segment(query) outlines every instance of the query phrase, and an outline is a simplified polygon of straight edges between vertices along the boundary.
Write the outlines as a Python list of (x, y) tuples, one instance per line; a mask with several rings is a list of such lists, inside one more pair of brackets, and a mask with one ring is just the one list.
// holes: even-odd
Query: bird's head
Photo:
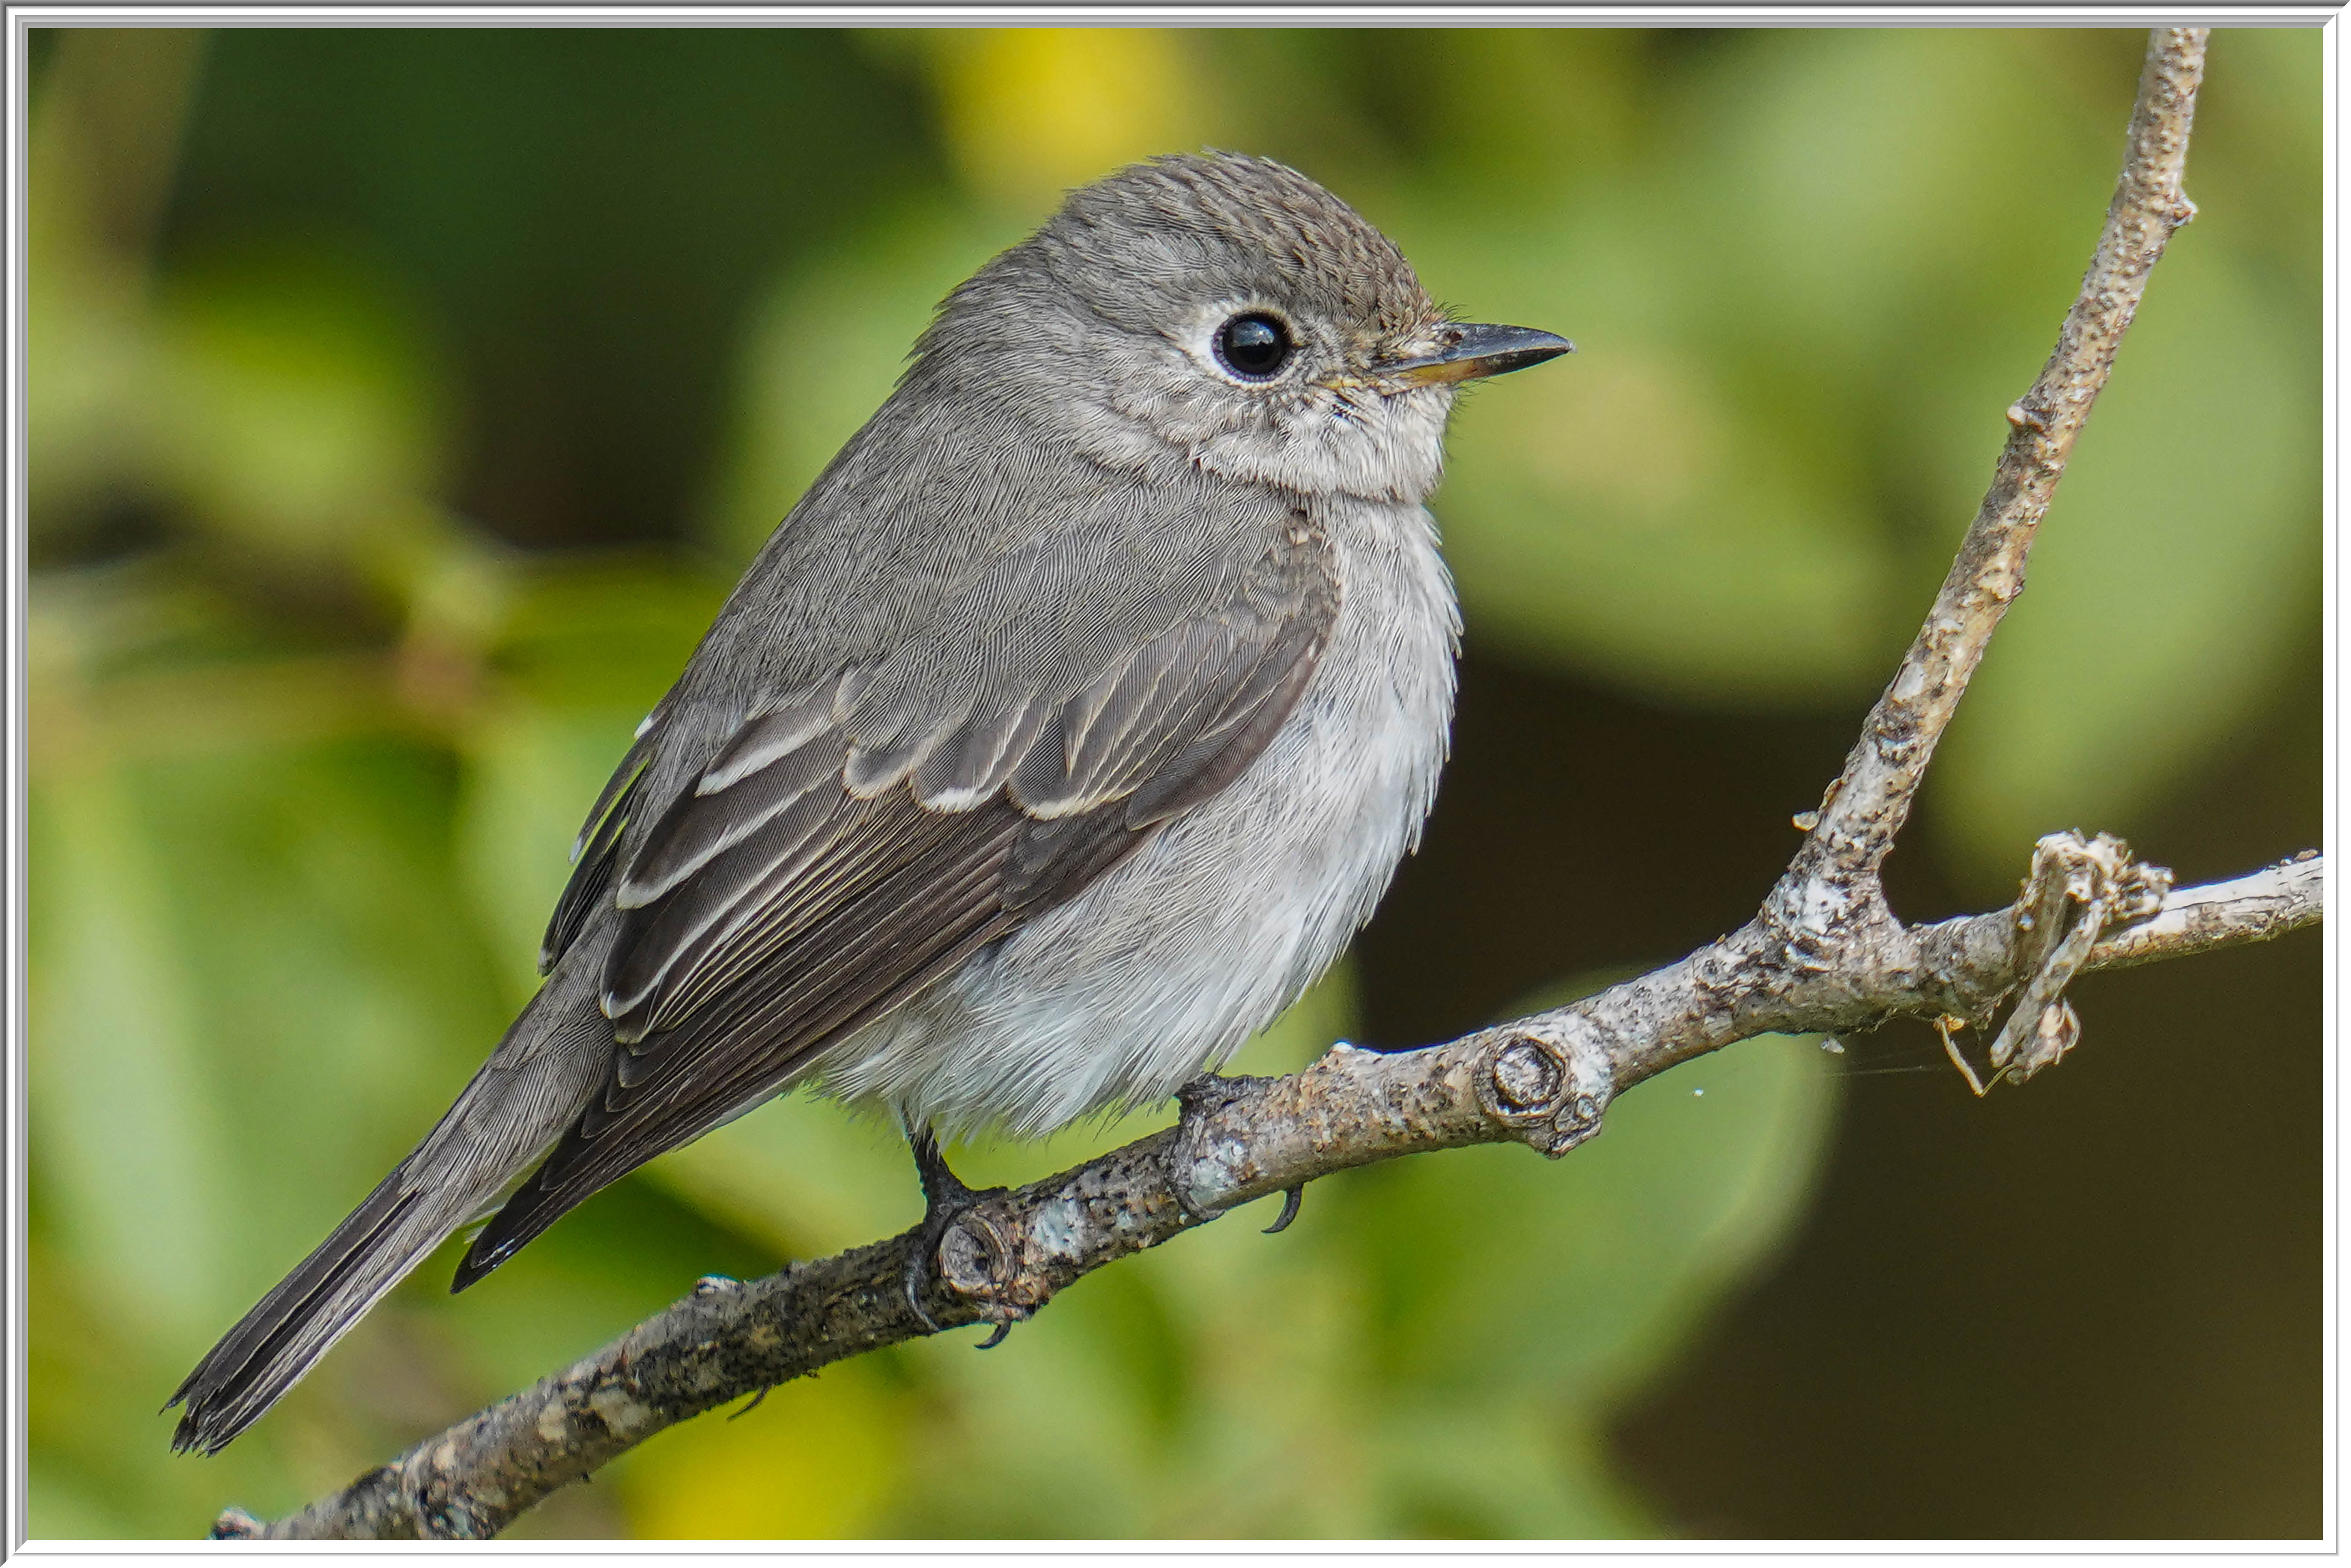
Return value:
[(1131, 166), (1075, 192), (1033, 237), (998, 256), (951, 296), (920, 345), (914, 378), (949, 379), (1013, 419), (1040, 421), (1106, 462), (1149, 466), (1175, 454), (1226, 477), (1301, 490), (1418, 502), (1435, 486), (1441, 467), (1443, 431), (1461, 382), (1542, 362), (1573, 348), (1547, 331), (1450, 321), (1395, 245), (1340, 199), (1301, 173), (1266, 159), (1207, 153), (1163, 158)]

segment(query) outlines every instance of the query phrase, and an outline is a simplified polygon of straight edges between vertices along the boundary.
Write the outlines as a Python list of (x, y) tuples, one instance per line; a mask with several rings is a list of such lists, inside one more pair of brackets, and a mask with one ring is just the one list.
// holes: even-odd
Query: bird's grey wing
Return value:
[(1216, 794), (1261, 753), (1303, 691), (1337, 613), (1338, 587), (1322, 535), (1293, 523), (1225, 596), (1085, 661), (1029, 661), (1036, 684), (1012, 691), (982, 661), (959, 682), (905, 680), (886, 666), (854, 668), (770, 704), (742, 724), (631, 847), (611, 824), (643, 787), (643, 760), (626, 761), (590, 823), (581, 864), (574, 930), (608, 885), (619, 911), (601, 1001), (618, 1043), (605, 1088), (478, 1238), (457, 1275), (459, 1288), (493, 1268), (561, 1213), (621, 1175), (770, 1095), (822, 1049), (953, 969), (975, 950), (1081, 889), (1176, 814)]

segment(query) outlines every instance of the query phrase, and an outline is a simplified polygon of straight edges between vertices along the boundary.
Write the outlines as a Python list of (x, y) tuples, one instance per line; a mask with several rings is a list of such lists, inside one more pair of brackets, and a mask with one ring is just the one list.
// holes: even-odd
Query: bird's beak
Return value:
[(1443, 347), (1431, 355), (1377, 365), (1373, 373), (1382, 382), (1407, 387), (1453, 383), (1516, 371), (1574, 351), (1573, 342), (1541, 329), (1488, 324), (1450, 324), (1439, 330), (1438, 338)]

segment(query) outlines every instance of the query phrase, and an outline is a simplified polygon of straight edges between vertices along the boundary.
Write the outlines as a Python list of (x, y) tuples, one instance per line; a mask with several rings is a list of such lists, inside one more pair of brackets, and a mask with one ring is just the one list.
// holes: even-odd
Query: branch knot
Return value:
[(1555, 1014), (1496, 1032), (1473, 1075), (1480, 1105), (1489, 1116), (1517, 1138), (1554, 1159), (1601, 1131), (1602, 1115), (1609, 1096), (1610, 1074), (1604, 1047), (1593, 1025), (1576, 1014)]
[(959, 1293), (968, 1296), (986, 1296), (1003, 1287), (1013, 1274), (1013, 1248), (999, 1228), (984, 1214), (975, 1210), (959, 1217), (946, 1231), (938, 1246), (937, 1262), (942, 1279)]

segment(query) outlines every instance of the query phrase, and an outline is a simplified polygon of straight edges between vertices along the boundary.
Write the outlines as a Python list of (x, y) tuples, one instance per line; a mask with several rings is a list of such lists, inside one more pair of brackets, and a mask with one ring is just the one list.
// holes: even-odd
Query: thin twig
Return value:
[[(2120, 182), (2093, 262), (2047, 369), (2011, 412), (2014, 430), (1949, 579), (1792, 864), (1752, 921), (1676, 963), (1551, 1012), (1417, 1052), (1381, 1054), (1340, 1045), (1300, 1074), (1275, 1079), (1208, 1080), (1186, 1095), (1179, 1124), (1018, 1191), (988, 1197), (958, 1218), (941, 1241), (923, 1314), (942, 1327), (1025, 1319), (1077, 1278), (1249, 1201), (1351, 1167), (1463, 1145), (1518, 1140), (1555, 1158), (1595, 1134), (1613, 1097), (1682, 1060), (1761, 1033), (1855, 1032), (1903, 1015), (1982, 1020), (2021, 989), (2034, 1005), (2023, 1053), (2001, 1072), (2014, 1078), (2058, 1058), (2079, 1028), (2061, 993), (2072, 973), (2266, 940), (2319, 919), (2325, 864), (2312, 854), (2234, 881), (2178, 891), (2115, 840), (2054, 834), (2035, 847), (2032, 874), (2011, 909), (1910, 929), (1886, 909), (1878, 876), (1930, 758), (2001, 615), (2021, 588), (2031, 540), (2166, 239), (2193, 212), (2179, 191), (2206, 32), (2158, 29), (2151, 39)], [(454, 1428), (294, 1516), (269, 1525), (231, 1509), (214, 1533), (246, 1537), (480, 1537), (666, 1426), (837, 1361), (930, 1332), (902, 1289), (913, 1232), (739, 1285), (717, 1280), (587, 1359)]]
[(2129, 130), (2125, 165), (2090, 266), (2051, 358), (2032, 388), (2007, 410), (2011, 429), (1981, 507), (1916, 639), (1866, 722), (1783, 886), (1799, 885), (1834, 867), (1850, 877), (1875, 875), (1900, 831), (1929, 761), (1999, 621), (2023, 587), (2026, 556), (2074, 445), (2137, 311), (2149, 275), (2173, 233), (2195, 214), (2180, 186), (2209, 28), (2163, 28), (2151, 37)]
[(2233, 880), (2176, 891), (2166, 899), (2161, 912), (2155, 919), (2103, 939), (2093, 950), (2087, 968), (2098, 969), (2129, 966), (2267, 940), (2321, 919), (2325, 859), (2314, 851)]

